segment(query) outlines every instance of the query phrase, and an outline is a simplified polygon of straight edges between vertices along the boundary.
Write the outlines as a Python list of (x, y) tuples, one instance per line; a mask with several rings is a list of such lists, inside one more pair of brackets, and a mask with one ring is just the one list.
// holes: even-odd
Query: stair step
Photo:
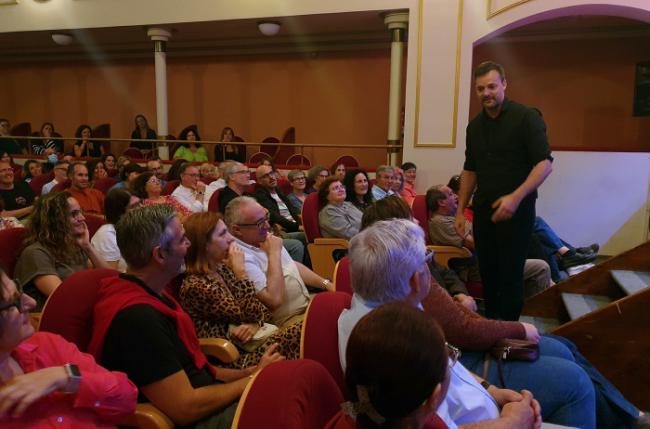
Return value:
[(610, 272), (613, 278), (621, 288), (625, 291), (627, 295), (631, 295), (649, 287), (650, 287), (650, 273), (646, 272), (623, 270), (611, 270)]
[(550, 332), (554, 329), (560, 326), (559, 320), (551, 318), (528, 316), (522, 315), (519, 320), (520, 322), (529, 323), (535, 326), (541, 334)]
[(571, 320), (577, 319), (595, 310), (602, 308), (612, 301), (607, 296), (593, 295), (588, 295), (569, 293), (562, 293), (561, 296)]

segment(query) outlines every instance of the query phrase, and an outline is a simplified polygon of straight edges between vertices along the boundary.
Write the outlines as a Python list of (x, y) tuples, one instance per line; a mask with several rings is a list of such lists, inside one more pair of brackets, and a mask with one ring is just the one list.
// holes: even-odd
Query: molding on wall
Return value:
[(458, 103), (459, 91), (460, 69), (462, 38), (463, 8), (464, 0), (458, 0), (457, 35), (455, 69), (453, 105), (452, 124), (452, 137), (451, 142), (419, 142), (420, 104), (421, 80), (422, 49), (423, 0), (418, 0), (418, 26), (416, 83), (415, 94), (414, 141), (414, 147), (431, 147), (452, 148), (456, 147), (457, 125)]
[(493, 10), (493, 0), (487, 0), (487, 8), (486, 21), (506, 11), (531, 1), (532, 0), (520, 0), (495, 10)]
[(16, 5), (18, 4), (18, 0), (0, 0), (0, 6), (11, 6)]

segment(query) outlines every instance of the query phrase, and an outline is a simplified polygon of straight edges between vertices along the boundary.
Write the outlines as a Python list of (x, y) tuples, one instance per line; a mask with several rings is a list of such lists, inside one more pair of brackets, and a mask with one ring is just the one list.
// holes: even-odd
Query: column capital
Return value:
[(409, 17), (408, 11), (394, 11), (392, 12), (387, 12), (382, 15), (384, 22), (387, 26), (389, 30), (398, 29), (406, 29), (408, 25)]
[(161, 28), (149, 28), (147, 31), (147, 35), (154, 41), (162, 41), (167, 42), (171, 36), (171, 31)]

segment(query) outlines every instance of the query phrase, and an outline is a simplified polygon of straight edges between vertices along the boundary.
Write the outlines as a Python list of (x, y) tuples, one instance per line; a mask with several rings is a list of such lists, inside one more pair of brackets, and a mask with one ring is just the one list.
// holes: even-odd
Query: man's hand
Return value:
[(279, 237), (272, 234), (267, 234), (265, 239), (261, 244), (260, 242), (260, 247), (267, 255), (271, 255), (273, 253), (278, 253), (281, 251), (283, 244), (283, 240)]
[(540, 335), (536, 327), (533, 325), (529, 323), (521, 322), (524, 327), (526, 334), (526, 339), (533, 342), (538, 343), (539, 343)]
[(491, 220), (495, 223), (507, 220), (513, 216), (517, 209), (521, 201), (511, 193), (507, 195), (503, 196), (498, 199), (492, 204), (492, 208), (496, 209), (491, 218)]
[(196, 185), (195, 190), (198, 192), (205, 192), (206, 186), (207, 185), (203, 182), (199, 180)]
[(473, 312), (477, 312), (477, 305), (475, 301), (472, 297), (465, 294), (460, 293), (453, 296), (454, 301), (458, 302), (460, 304), (465, 307), (469, 310)]
[(464, 238), (465, 236), (465, 228), (466, 220), (463, 212), (461, 211), (457, 211), (455, 219), (454, 227), (456, 231), (456, 232), (459, 236)]

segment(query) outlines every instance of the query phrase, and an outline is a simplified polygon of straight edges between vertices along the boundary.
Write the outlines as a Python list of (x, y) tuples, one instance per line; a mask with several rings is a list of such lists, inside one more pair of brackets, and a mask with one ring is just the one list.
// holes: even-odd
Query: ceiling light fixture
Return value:
[(52, 33), (51, 36), (52, 40), (58, 45), (65, 46), (70, 45), (74, 40), (73, 36), (69, 34), (65, 33)]
[(258, 28), (260, 32), (266, 36), (274, 36), (278, 34), (281, 28), (281, 24), (276, 21), (262, 21), (258, 23)]

